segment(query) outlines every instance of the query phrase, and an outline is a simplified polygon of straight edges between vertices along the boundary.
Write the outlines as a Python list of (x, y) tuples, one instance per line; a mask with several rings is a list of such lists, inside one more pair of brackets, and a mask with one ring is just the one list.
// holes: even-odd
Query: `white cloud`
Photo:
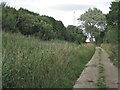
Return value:
[[(58, 20), (61, 20), (65, 25), (66, 26), (70, 24), (73, 24), (73, 13), (75, 10), (75, 19), (79, 18), (79, 16), (85, 12), (89, 7), (95, 7), (103, 11), (104, 14), (105, 12), (105, 14), (109, 12), (109, 9), (111, 1), (115, 1), (113, 0), (2, 0), (5, 1), (11, 6), (17, 8), (15, 9), (19, 9), (21, 7), (28, 9), (28, 10), (36, 12), (40, 14), (41, 15), (46, 15), (51, 16)], [(76, 26), (78, 22), (76, 20)]]

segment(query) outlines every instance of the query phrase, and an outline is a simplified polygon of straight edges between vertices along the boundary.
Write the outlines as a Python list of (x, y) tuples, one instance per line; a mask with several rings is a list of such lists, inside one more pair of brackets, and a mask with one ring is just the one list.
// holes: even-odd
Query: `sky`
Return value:
[(77, 25), (78, 27), (79, 23), (77, 19), (80, 17), (81, 13), (82, 14), (90, 8), (94, 8), (95, 7), (99, 9), (105, 14), (107, 14), (109, 12), (109, 8), (112, 1), (115, 1), (113, 0), (2, 0), (2, 2), (6, 2), (7, 4), (8, 5), (13, 7), (17, 9), (20, 9), (18, 8), (22, 7), (29, 10), (40, 14), (41, 15), (45, 15), (53, 17), (57, 20), (61, 20), (65, 26), (72, 25)]

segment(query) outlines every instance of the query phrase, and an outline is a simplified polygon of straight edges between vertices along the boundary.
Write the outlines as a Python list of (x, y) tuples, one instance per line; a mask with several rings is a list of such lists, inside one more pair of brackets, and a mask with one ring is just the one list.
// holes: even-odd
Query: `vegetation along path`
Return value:
[(74, 88), (118, 88), (118, 68), (113, 65), (109, 58), (109, 56), (106, 52), (106, 51), (99, 47), (96, 47), (96, 51), (92, 58), (88, 63), (86, 66), (86, 67), (83, 71), (73, 87)]

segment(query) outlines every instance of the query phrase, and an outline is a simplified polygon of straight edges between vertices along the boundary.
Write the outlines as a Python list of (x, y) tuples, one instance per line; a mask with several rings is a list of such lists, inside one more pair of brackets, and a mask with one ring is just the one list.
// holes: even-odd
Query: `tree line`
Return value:
[(79, 44), (82, 43), (84, 43), (87, 37), (82, 31), (79, 27), (71, 25), (70, 25), (67, 27), (65, 27), (63, 23), (62, 22), (62, 21), (55, 20), (53, 17), (42, 15), (37, 14), (39, 13), (35, 13), (26, 9), (22, 8), (21, 8), (17, 10), (14, 8), (9, 6), (4, 3), (1, 3), (2, 9), (2, 27), (3, 31), (8, 32), (17, 33), (15, 32), (20, 32), (20, 33), (25, 35), (27, 36), (31, 35), (39, 38), (43, 40), (48, 40), (55, 39), (64, 40), (72, 42), (75, 42)]
[(110, 10), (108, 14), (103, 14), (102, 11), (96, 8), (91, 9), (90, 7), (85, 13), (81, 15), (78, 19), (81, 23), (80, 26), (67, 25), (69, 26), (65, 27), (61, 20), (60, 21), (56, 20), (52, 17), (38, 14), (23, 8), (21, 8), (17, 10), (14, 8), (9, 6), (4, 3), (2, 3), (0, 4), (2, 7), (2, 27), (3, 31), (8, 32), (13, 32), (11, 33), (19, 32), (27, 36), (30, 35), (32, 35), (39, 38), (43, 40), (48, 40), (55, 39), (64, 40), (72, 42), (75, 42), (79, 44), (81, 43), (85, 43), (86, 40), (88, 35), (90, 35), (89, 40), (90, 38), (90, 42), (94, 42), (93, 38), (95, 38), (95, 42), (96, 44), (107, 43), (117, 44), (118, 42), (118, 37), (120, 21), (120, 2), (112, 2), (110, 7)]

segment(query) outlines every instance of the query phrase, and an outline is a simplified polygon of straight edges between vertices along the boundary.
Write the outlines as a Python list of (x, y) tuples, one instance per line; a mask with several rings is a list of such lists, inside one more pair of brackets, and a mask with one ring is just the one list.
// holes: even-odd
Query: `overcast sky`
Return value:
[(61, 20), (64, 24), (65, 26), (69, 25), (73, 25), (73, 20), (74, 20), (73, 18), (75, 17), (75, 25), (78, 25), (78, 21), (77, 20), (80, 16), (82, 14), (87, 10), (89, 9), (87, 8), (91, 8), (95, 7), (99, 9), (105, 14), (107, 14), (109, 11), (109, 9), (111, 1), (115, 1), (113, 0), (1, 0), (7, 2), (7, 4), (18, 9), (21, 7), (28, 9), (28, 10), (36, 12), (40, 14), (41, 15), (46, 15), (54, 17), (57, 20)]

